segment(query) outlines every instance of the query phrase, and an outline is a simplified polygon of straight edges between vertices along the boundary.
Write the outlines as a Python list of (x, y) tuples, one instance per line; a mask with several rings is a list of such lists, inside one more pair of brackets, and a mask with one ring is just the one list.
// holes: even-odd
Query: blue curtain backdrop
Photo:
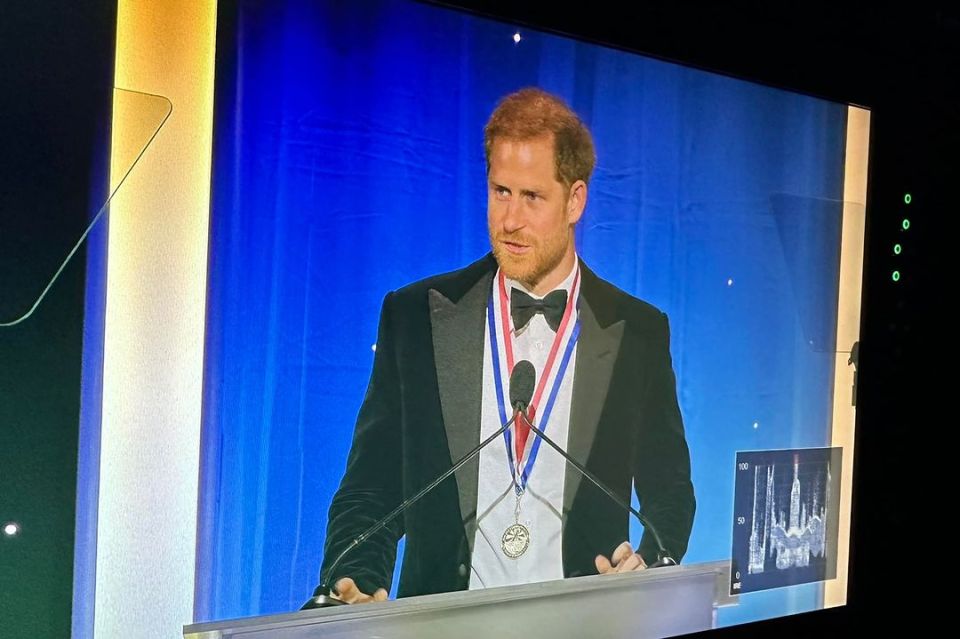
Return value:
[[(229, 34), (220, 33), (218, 67), (204, 400), (201, 512), (197, 583), (197, 621), (296, 610), (316, 585), (329, 503), (343, 470), (355, 419), (370, 372), (380, 304), (386, 292), (428, 275), (461, 267), (488, 251), (482, 126), (500, 96), (526, 85), (538, 85), (565, 98), (594, 132), (599, 159), (577, 240), (582, 257), (602, 276), (664, 310), (670, 317), (679, 396), (690, 442), (698, 509), (686, 563), (730, 558), (735, 451), (829, 445), (846, 106), (524, 29), (517, 44), (514, 27), (434, 7), (399, 1), (347, 3), (290, 0), (271, 3), (239, 1)], [(741, 596), (740, 607), (720, 612), (723, 624), (818, 607), (815, 585)]]

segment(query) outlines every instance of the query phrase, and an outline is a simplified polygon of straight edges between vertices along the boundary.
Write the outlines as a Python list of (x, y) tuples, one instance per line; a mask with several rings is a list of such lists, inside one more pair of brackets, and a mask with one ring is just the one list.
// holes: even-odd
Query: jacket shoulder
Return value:
[(429, 290), (435, 290), (454, 302), (458, 301), (468, 291), (482, 278), (496, 269), (496, 263), (492, 254), (488, 254), (469, 265), (457, 270), (428, 277), (403, 286), (390, 294), (394, 299), (396, 303), (401, 305), (421, 303), (426, 298)]
[(605, 325), (621, 320), (626, 320), (631, 324), (638, 327), (657, 327), (663, 325), (666, 321), (666, 316), (661, 309), (621, 289), (610, 282), (601, 278), (585, 267), (584, 274), (583, 294), (587, 295), (592, 308), (600, 321)]

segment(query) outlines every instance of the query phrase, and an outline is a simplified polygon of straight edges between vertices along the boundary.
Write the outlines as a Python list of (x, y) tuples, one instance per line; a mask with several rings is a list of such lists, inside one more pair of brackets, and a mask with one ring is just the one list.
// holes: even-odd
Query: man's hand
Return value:
[(381, 588), (375, 591), (372, 596), (362, 592), (351, 578), (345, 577), (337, 581), (334, 588), (336, 592), (331, 594), (338, 599), (350, 604), (377, 602), (382, 601), (386, 601), (388, 597), (388, 593), (385, 589)]
[(595, 559), (596, 568), (600, 574), (610, 574), (641, 570), (646, 569), (646, 564), (640, 555), (635, 552), (629, 541), (625, 541), (615, 549), (610, 559), (602, 555), (598, 555)]

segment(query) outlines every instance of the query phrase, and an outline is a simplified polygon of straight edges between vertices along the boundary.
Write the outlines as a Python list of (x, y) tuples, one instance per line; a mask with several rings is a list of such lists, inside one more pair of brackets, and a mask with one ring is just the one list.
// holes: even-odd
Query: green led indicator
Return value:
[(909, 219), (905, 217), (902, 221), (902, 229), (906, 231), (907, 230), (909, 230), (911, 224)]
[(904, 196), (904, 200), (905, 204), (910, 204), (912, 200), (912, 197), (910, 193), (906, 193)]
[(902, 251), (902, 245), (898, 243), (894, 245), (893, 250), (894, 254), (896, 255), (900, 255)]
[(898, 270), (894, 270), (892, 274), (892, 280), (897, 283), (900, 279), (900, 273)]

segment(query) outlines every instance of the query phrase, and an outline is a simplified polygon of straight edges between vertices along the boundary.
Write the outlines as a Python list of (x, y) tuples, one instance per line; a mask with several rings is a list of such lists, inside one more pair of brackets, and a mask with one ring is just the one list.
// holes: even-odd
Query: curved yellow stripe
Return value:
[[(96, 568), (95, 637), (177, 637), (192, 619), (193, 606), (211, 154), (216, 4), (215, 0), (120, 0), (118, 8), (115, 86), (168, 97), (173, 106), (173, 114), (112, 202), (109, 218), (106, 315), (105, 320), (102, 426)], [(112, 124), (111, 182), (129, 166), (129, 146), (142, 143), (143, 111), (117, 100)]]
[(837, 579), (826, 582), (824, 594), (824, 607), (846, 604), (847, 595), (850, 539), (850, 523), (854, 462), (854, 427), (856, 411), (852, 404), (852, 390), (854, 382), (854, 367), (848, 364), (849, 352), (854, 342), (859, 341), (864, 250), (865, 214), (870, 126), (870, 111), (850, 105), (848, 109), (843, 210), (837, 327), (837, 354), (835, 359), (832, 430), (832, 446), (843, 448), (840, 496), (840, 508), (837, 569)]

